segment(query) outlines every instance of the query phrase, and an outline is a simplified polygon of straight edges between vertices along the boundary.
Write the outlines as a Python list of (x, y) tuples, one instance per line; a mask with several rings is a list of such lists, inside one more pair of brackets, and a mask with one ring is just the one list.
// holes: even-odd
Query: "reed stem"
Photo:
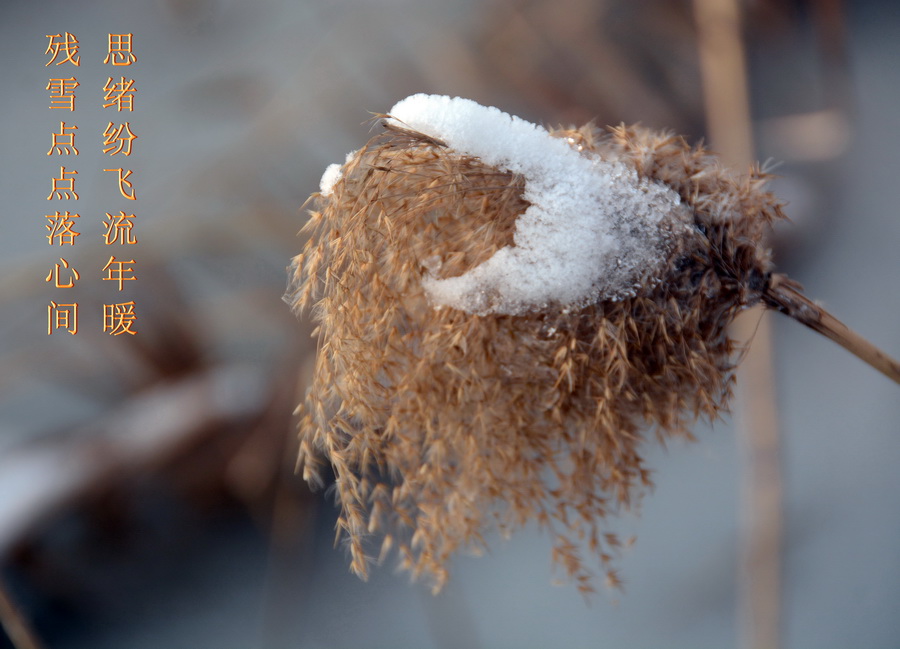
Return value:
[(798, 285), (782, 274), (774, 274), (762, 297), (766, 305), (785, 314), (835, 342), (900, 385), (900, 363), (849, 328), (823, 308), (816, 304), (801, 293)]

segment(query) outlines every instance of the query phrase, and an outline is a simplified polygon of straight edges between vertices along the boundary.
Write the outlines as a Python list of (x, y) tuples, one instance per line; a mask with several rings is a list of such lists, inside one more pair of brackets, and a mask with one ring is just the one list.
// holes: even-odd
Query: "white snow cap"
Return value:
[(679, 211), (680, 196), (663, 184), (639, 179), (635, 170), (626, 164), (579, 152), (564, 139), (553, 137), (542, 127), (467, 99), (436, 95), (415, 94), (397, 103), (390, 111), (390, 120), (398, 126), (420, 132), (445, 142), (453, 151), (480, 158), (485, 164), (520, 175), (525, 179), (524, 199), (531, 204), (516, 220), (513, 246), (505, 246), (486, 261), (457, 277), (438, 279), (431, 271), (422, 284), (435, 306), (448, 306), (479, 314), (518, 314), (555, 304), (579, 306), (601, 299), (621, 299), (635, 294), (638, 280), (649, 270), (661, 270), (667, 244), (661, 222)]
[(334, 186), (342, 176), (341, 165), (337, 163), (334, 163), (327, 166), (320, 180), (320, 193), (324, 196), (329, 196), (333, 191)]
[[(326, 168), (320, 180), (320, 193), (324, 196), (328, 196), (332, 194), (334, 187), (342, 176), (342, 165), (336, 163), (332, 163)], [(359, 151), (350, 151), (345, 158), (345, 164), (348, 164), (356, 155)]]

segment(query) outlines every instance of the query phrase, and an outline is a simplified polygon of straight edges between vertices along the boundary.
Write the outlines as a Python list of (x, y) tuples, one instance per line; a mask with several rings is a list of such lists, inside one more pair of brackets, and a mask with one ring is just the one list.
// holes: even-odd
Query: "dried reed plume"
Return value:
[[(783, 217), (781, 203), (763, 188), (768, 177), (757, 168), (744, 178), (732, 174), (701, 148), (690, 148), (682, 138), (634, 126), (602, 131), (592, 126), (552, 132), (579, 150), (632, 164), (641, 177), (661, 182), (680, 195), (690, 225), (669, 242), (664, 276), (645, 281), (636, 296), (569, 309), (551, 304), (521, 315), (475, 315), (452, 308), (434, 309), (421, 285), (429, 272), (442, 278), (458, 276), (512, 243), (516, 217), (529, 206), (522, 198), (524, 179), (450, 150), (439, 140), (387, 123), (384, 131), (348, 160), (330, 195), (313, 195), (315, 208), (304, 230), (310, 238), (294, 261), (288, 299), (298, 311), (311, 310), (319, 342), (314, 381), (300, 410), (300, 459), (305, 480), (321, 484), (320, 469), (330, 463), (341, 508), (337, 534), (349, 542), (352, 570), (365, 579), (371, 555), (379, 554), (370, 537), (379, 534), (381, 558), (396, 547), (404, 569), (429, 578), (436, 592), (446, 582), (448, 560), (457, 550), (481, 551), (491, 530), (507, 534), (533, 520), (553, 537), (552, 557), (585, 593), (591, 591), (595, 565), (603, 568), (611, 585), (619, 583), (611, 563), (620, 542), (603, 528), (607, 515), (633, 506), (652, 481), (641, 452), (647, 439), (691, 438), (690, 426), (700, 417), (712, 420), (728, 406), (737, 347), (726, 328), (740, 310), (760, 302), (786, 312), (819, 330), (835, 331), (834, 325), (785, 278), (775, 275), (763, 237), (771, 223)], [(597, 560), (585, 561), (585, 547)]]

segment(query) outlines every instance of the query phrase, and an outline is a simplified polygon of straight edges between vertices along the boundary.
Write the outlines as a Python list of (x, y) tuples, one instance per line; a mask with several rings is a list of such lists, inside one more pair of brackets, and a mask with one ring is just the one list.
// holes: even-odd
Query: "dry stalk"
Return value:
[[(737, 567), (737, 602), (739, 646), (743, 649), (778, 649), (781, 644), (781, 566), (783, 526), (781, 450), (773, 359), (772, 327), (769, 315), (763, 311), (751, 319), (749, 312), (732, 325), (732, 334), (749, 345), (745, 355), (737, 401), (736, 434), (741, 452), (739, 561)], [(707, 129), (713, 144), (726, 162), (737, 168), (746, 167), (754, 157), (748, 82), (742, 28), (742, 11), (738, 0), (693, 0)]]
[(4, 583), (0, 582), (0, 622), (7, 636), (15, 649), (41, 649), (43, 646), (28, 621), (23, 615), (7, 590)]
[(852, 330), (819, 305), (815, 303), (801, 293), (799, 284), (780, 274), (774, 274), (762, 296), (763, 300), (767, 306), (781, 312), (833, 341), (900, 385), (900, 363), (875, 346), (856, 332)]

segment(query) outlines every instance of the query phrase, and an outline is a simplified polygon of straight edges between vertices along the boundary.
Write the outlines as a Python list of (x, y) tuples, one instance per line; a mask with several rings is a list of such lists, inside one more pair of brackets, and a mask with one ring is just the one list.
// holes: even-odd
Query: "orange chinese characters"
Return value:
[(133, 79), (127, 79), (123, 76), (119, 81), (114, 82), (112, 77), (109, 77), (103, 89), (107, 93), (103, 96), (107, 103), (103, 103), (103, 108), (106, 108), (115, 106), (118, 112), (125, 110), (131, 112), (133, 111), (133, 100), (136, 90)]
[[(114, 171), (118, 172), (118, 184), (120, 192), (126, 199), (132, 200), (136, 200), (135, 193), (132, 182), (127, 179), (132, 174), (132, 170), (125, 170), (121, 168), (116, 169), (104, 169), (104, 171), (110, 172)], [(130, 194), (127, 190), (131, 190)]]
[(126, 156), (130, 156), (132, 152), (132, 142), (138, 137), (130, 130), (130, 123), (128, 122), (116, 126), (110, 121), (103, 134), (104, 138), (104, 147), (103, 152), (113, 156), (121, 153)]
[[(75, 281), (80, 280), (80, 273), (74, 267), (70, 267), (68, 262), (64, 258), (60, 258), (61, 264), (57, 262), (44, 281), (49, 282), (54, 279), (56, 288), (73, 288)], [(65, 275), (68, 281), (63, 283), (62, 275)]]
[(75, 96), (74, 89), (80, 85), (74, 76), (69, 78), (51, 78), (46, 88), (50, 93), (50, 109), (67, 109), (71, 111), (75, 111)]
[(74, 245), (74, 238), (81, 234), (73, 229), (75, 222), (73, 219), (80, 218), (80, 214), (70, 214), (67, 210), (63, 215), (58, 211), (53, 215), (45, 215), (50, 222), (45, 226), (49, 232), (47, 236), (48, 242), (51, 247), (55, 243), (60, 246), (65, 245)]
[(79, 197), (74, 188), (74, 177), (79, 172), (72, 170), (67, 172), (65, 166), (60, 166), (60, 178), (52, 178), (52, 189), (46, 200), (51, 200), (54, 196), (58, 199), (63, 200), (67, 200), (71, 198), (78, 200)]
[(128, 66), (137, 61), (132, 51), (133, 34), (110, 34), (108, 36), (108, 52), (103, 62), (105, 64), (111, 63), (114, 66)]
[(113, 335), (129, 334), (135, 336), (137, 332), (132, 327), (136, 319), (136, 315), (134, 311), (135, 303), (134, 301), (124, 303), (108, 304), (103, 304), (103, 332)]
[(55, 329), (63, 329), (74, 335), (77, 334), (78, 326), (78, 303), (61, 304), (51, 301), (48, 307), (48, 335), (52, 334)]
[(101, 279), (105, 281), (114, 281), (118, 283), (118, 291), (123, 290), (123, 285), (124, 281), (132, 281), (137, 279), (134, 275), (134, 268), (125, 264), (134, 264), (136, 260), (118, 260), (112, 255), (102, 270), (107, 271), (107, 276)]
[(51, 146), (47, 153), (48, 156), (54, 154), (54, 150), (57, 155), (63, 154), (67, 155), (71, 153), (78, 156), (79, 152), (74, 143), (74, 131), (79, 129), (76, 125), (66, 126), (65, 122), (61, 120), (59, 133), (52, 133), (52, 139)]
[(117, 215), (106, 213), (106, 220), (103, 221), (103, 225), (106, 231), (102, 234), (105, 245), (111, 245), (117, 242), (122, 245), (136, 244), (137, 242), (132, 233), (134, 214), (125, 214), (123, 210)]
[[(76, 37), (70, 33), (47, 35), (45, 36), (50, 40), (45, 54), (51, 54), (52, 57), (45, 67), (49, 66), (55, 62), (59, 65), (69, 62), (76, 66), (80, 66), (80, 56), (78, 55), (79, 43)], [(66, 56), (61, 60), (56, 60), (62, 52)]]

